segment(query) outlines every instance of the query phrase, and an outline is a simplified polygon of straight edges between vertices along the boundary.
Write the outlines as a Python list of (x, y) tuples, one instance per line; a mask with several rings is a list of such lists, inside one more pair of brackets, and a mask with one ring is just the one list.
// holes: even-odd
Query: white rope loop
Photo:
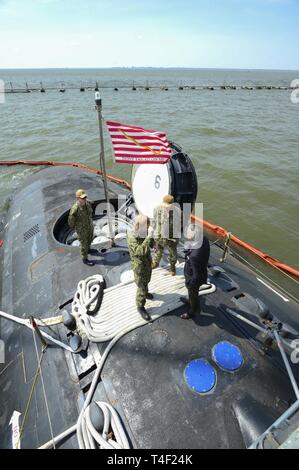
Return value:
[(102, 275), (96, 274), (89, 277), (84, 280), (79, 281), (74, 299), (72, 303), (72, 313), (78, 315), (80, 319), (82, 316), (84, 319), (87, 312), (90, 307), (94, 307), (97, 300), (100, 289), (100, 285), (104, 283)]
[[(92, 423), (90, 413), (90, 405), (85, 409), (79, 424), (80, 429), (77, 435), (78, 435), (79, 447), (82, 449), (94, 449), (98, 448), (103, 449), (129, 449), (130, 447), (123, 426), (117, 413), (110, 404), (103, 402), (97, 401), (96, 404), (103, 412), (104, 420), (103, 430), (101, 434), (97, 431)], [(110, 435), (111, 430), (115, 438), (113, 440)]]

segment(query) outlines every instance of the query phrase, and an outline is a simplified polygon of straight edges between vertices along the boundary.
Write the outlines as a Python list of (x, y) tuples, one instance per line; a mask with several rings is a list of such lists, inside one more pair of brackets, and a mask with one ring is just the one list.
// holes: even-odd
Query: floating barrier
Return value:
[[(110, 89), (116, 91), (121, 90), (130, 90), (135, 91), (138, 89), (147, 91), (151, 89), (156, 90), (168, 91), (169, 90), (177, 90), (181, 91), (186, 90), (199, 90), (197, 91), (208, 90), (213, 91), (220, 90), (224, 91), (229, 90), (237, 91), (238, 90), (245, 90), (249, 91), (258, 90), (279, 90), (284, 91), (298, 89), (299, 86), (292, 87), (292, 86), (257, 85), (183, 85), (149, 85), (148, 83), (145, 85), (137, 85), (133, 83), (133, 85), (120, 85), (118, 86), (102, 85), (100, 89)], [(97, 81), (95, 87), (90, 85), (86, 86), (73, 86), (75, 85), (66, 86), (62, 85), (61, 87), (49, 86), (46, 88), (40, 81), (40, 87), (32, 86), (31, 88), (26, 81), (25, 88), (14, 88), (10, 81), (10, 89), (6, 88), (3, 92), (7, 94), (16, 93), (27, 93), (36, 92), (55, 91), (64, 92), (67, 90), (79, 90), (80, 92), (89, 91), (99, 91), (99, 85)]]
[[(214, 233), (217, 237), (226, 238), (230, 235), (230, 240), (239, 246), (261, 259), (268, 264), (279, 269), (283, 272), (295, 277), (295, 278), (299, 278), (299, 270), (280, 261), (272, 257), (250, 244), (242, 240), (222, 227), (209, 222), (192, 215), (192, 220), (203, 224), (203, 227)], [(98, 175), (102, 175), (101, 171), (93, 169), (81, 164), (75, 163), (68, 163), (48, 161), (26, 161), (19, 160), (15, 161), (0, 161), (0, 166), (26, 165), (31, 166), (63, 166), (80, 168)], [(131, 185), (125, 180), (111, 175), (107, 175), (108, 180), (121, 184), (131, 190)]]

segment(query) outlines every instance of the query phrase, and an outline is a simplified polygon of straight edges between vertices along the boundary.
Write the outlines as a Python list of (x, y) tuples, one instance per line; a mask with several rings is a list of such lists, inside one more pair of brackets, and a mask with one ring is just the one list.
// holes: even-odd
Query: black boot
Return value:
[(89, 249), (88, 253), (92, 255), (99, 255), (99, 251), (96, 249), (91, 249), (93, 248)]
[(151, 322), (151, 318), (150, 316), (144, 307), (137, 307), (137, 310), (144, 319), (145, 320), (149, 322), (150, 320)]
[(92, 261), (88, 260), (88, 258), (84, 258), (83, 261), (83, 263), (89, 266), (93, 266), (96, 264)]
[(154, 296), (153, 294), (149, 293), (146, 294), (146, 299), (151, 300), (153, 300)]

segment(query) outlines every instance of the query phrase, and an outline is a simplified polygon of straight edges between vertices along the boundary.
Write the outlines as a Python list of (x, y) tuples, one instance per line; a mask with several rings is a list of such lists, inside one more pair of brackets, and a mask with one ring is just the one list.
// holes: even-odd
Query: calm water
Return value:
[[(166, 91), (155, 89), (149, 91), (121, 89), (117, 92), (107, 88), (102, 88), (104, 118), (164, 131), (190, 155), (196, 167), (199, 185), (198, 200), (204, 203), (204, 218), (212, 222), (221, 225), (273, 256), (291, 265), (299, 267), (299, 255), (297, 245), (298, 230), (299, 130), (299, 104), (293, 104), (290, 99), (290, 91), (268, 90), (186, 90), (170, 89)], [(273, 71), (249, 71), (178, 69), (115, 69), (79, 70), (0, 70), (0, 79), (15, 86), (24, 87), (26, 80), (30, 86), (38, 86), (41, 80), (44, 86), (60, 87), (61, 83), (78, 87), (63, 94), (55, 90), (39, 93), (7, 95), (5, 104), (0, 104), (0, 160), (43, 159), (70, 162), (79, 162), (95, 168), (99, 167), (99, 148), (97, 116), (94, 110), (94, 94), (91, 90), (81, 94), (78, 89), (82, 85), (93, 85), (97, 79), (101, 87), (128, 85), (145, 85), (148, 80), (149, 86), (172, 85), (220, 85), (224, 84), (241, 85), (276, 85), (289, 86), (292, 80), (299, 77), (299, 72)], [(19, 181), (33, 170), (24, 168), (8, 168), (0, 167), (0, 213), (5, 211), (6, 201), (11, 191)], [(113, 164), (110, 144), (106, 134), (106, 155), (108, 172), (130, 180), (131, 166)]]

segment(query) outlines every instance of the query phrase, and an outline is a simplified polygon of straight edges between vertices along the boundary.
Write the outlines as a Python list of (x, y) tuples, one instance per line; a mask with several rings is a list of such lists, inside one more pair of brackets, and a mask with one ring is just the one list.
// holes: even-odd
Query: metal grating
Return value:
[(36, 224), (23, 234), (24, 239), (24, 243), (34, 236), (38, 233), (40, 232), (39, 224)]

